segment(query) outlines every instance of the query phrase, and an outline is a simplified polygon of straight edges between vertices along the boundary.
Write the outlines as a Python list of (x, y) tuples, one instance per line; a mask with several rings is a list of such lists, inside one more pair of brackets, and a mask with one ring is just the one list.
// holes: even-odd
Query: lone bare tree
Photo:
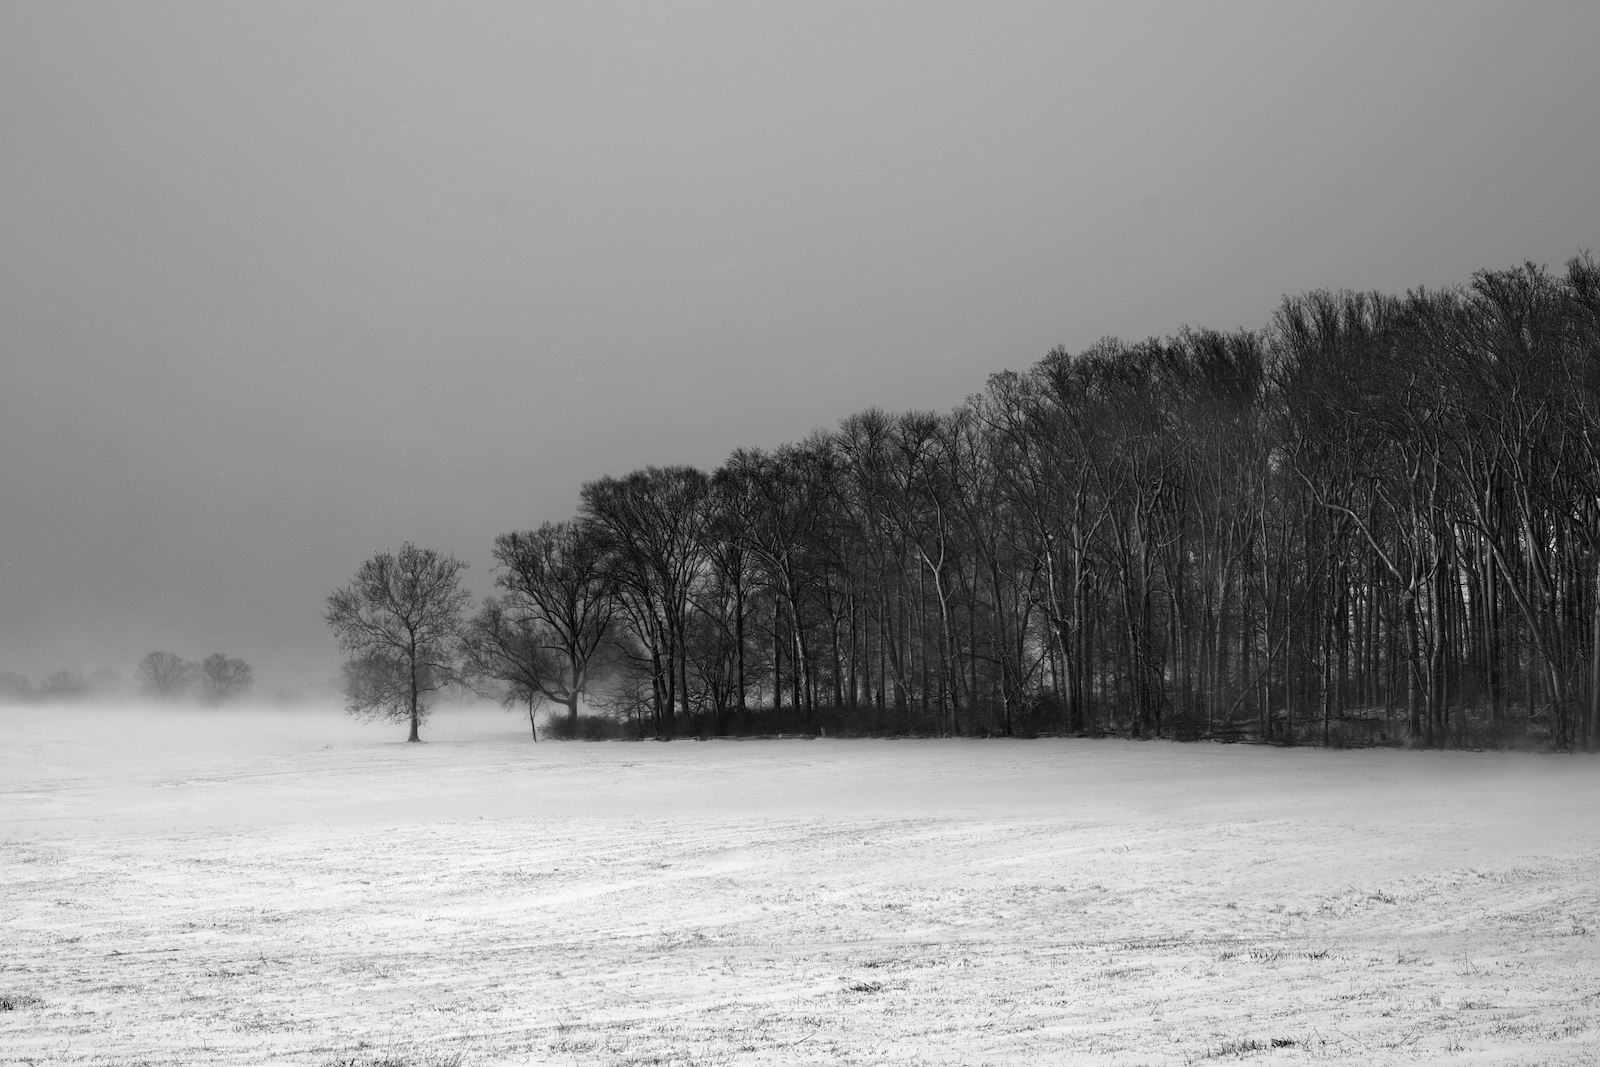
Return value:
[(195, 676), (195, 666), (176, 654), (165, 651), (153, 651), (139, 661), (135, 672), (142, 689), (151, 697), (162, 700), (173, 700), (183, 695), (192, 684)]
[(464, 561), (406, 542), (397, 553), (385, 550), (363, 563), (351, 583), (328, 596), (324, 615), (342, 651), (351, 656), (345, 667), (347, 710), (354, 716), (409, 722), (409, 742), (419, 742), (419, 725), (427, 713), (424, 695), (439, 689), (455, 677), (462, 613), (471, 597), (460, 585), (460, 572), (468, 567)]

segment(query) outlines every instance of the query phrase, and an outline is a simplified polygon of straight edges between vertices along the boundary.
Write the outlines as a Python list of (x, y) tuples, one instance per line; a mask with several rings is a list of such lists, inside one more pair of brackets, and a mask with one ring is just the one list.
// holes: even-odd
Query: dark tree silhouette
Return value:
[(528, 655), (521, 657), (517, 684), (530, 686), (532, 693), (567, 707), (570, 727), (576, 729), (580, 701), (590, 683), (590, 666), (610, 633), (616, 608), (603, 538), (592, 524), (577, 522), (546, 523), (536, 530), (501, 535), (495, 540), (496, 584), (506, 590), (497, 609), (505, 619), (481, 633), (513, 635), (513, 645), (531, 645)]
[[(658, 733), (793, 730), (1022, 734), (1054, 732), (1333, 744), (1485, 745), (1536, 742), (1560, 748), (1600, 745), (1600, 264), (1585, 253), (1558, 274), (1533, 266), (1477, 273), (1468, 286), (1391, 295), (1322, 291), (1286, 298), (1264, 330), (1189, 330), (1132, 344), (1107, 338), (1078, 353), (1055, 349), (1030, 369), (993, 376), (985, 390), (948, 414), (863, 411), (795, 446), (736, 450), (710, 478), (689, 468), (652, 468), (584, 486), (582, 517), (595, 528), (623, 641), (644, 667), (617, 687), (647, 693)], [(548, 632), (527, 598), (502, 610)]]
[(582, 520), (590, 524), (606, 553), (610, 576), (635, 637), (647, 653), (654, 696), (658, 735), (666, 740), (674, 737), (678, 701), (688, 713), (687, 638), (693, 586), (700, 577), (705, 554), (705, 535), (711, 513), (709, 479), (704, 473), (689, 467), (650, 468), (620, 479), (607, 477), (584, 485), (582, 491)]

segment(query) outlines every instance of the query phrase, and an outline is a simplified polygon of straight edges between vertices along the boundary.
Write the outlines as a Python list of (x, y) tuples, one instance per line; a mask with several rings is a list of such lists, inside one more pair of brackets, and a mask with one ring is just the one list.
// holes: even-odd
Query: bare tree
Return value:
[(30, 679), (21, 673), (10, 671), (0, 672), (0, 701), (19, 703), (28, 701), (34, 698), (35, 691)]
[(82, 675), (68, 668), (62, 668), (51, 675), (42, 682), (39, 689), (39, 696), (42, 700), (58, 702), (73, 701), (81, 699), (89, 693), (88, 684)]
[(539, 700), (546, 696), (547, 682), (558, 670), (533, 620), (508, 609), (507, 598), (485, 598), (480, 609), (464, 626), (461, 644), (465, 675), (475, 689), (484, 681), (498, 684), (498, 694), (505, 707), (526, 703), (532, 737), (537, 741), (535, 711)]
[(100, 667), (91, 673), (87, 680), (89, 688), (92, 694), (98, 697), (105, 697), (114, 695), (121, 687), (121, 680), (115, 672), (105, 667)]
[(196, 671), (195, 665), (170, 652), (164, 651), (154, 651), (143, 657), (136, 667), (135, 675), (143, 691), (152, 698), (165, 701), (178, 699), (188, 691), (194, 680)]
[(542, 654), (524, 658), (535, 670), (527, 672), (527, 682), (544, 699), (567, 705), (569, 724), (576, 728), (579, 704), (590, 682), (591, 664), (610, 631), (616, 609), (603, 541), (591, 524), (579, 522), (545, 523), (537, 529), (497, 536), (493, 555), (499, 567), (495, 583), (507, 591), (500, 608), (509, 617), (502, 629), (531, 639)]
[(675, 731), (675, 705), (681, 698), (684, 712), (688, 711), (686, 636), (692, 589), (704, 566), (705, 529), (711, 513), (710, 480), (703, 472), (689, 467), (648, 468), (621, 479), (607, 477), (582, 486), (582, 517), (593, 524), (606, 550), (609, 567), (627, 618), (650, 657), (659, 736), (671, 740)]
[(247, 662), (239, 658), (231, 658), (220, 652), (212, 654), (199, 664), (197, 674), (203, 696), (207, 703), (218, 705), (247, 691), (253, 683), (252, 670)]
[(351, 583), (328, 596), (324, 617), (336, 636), (340, 649), (351, 656), (345, 667), (347, 709), (352, 715), (410, 722), (408, 742), (419, 742), (419, 725), (428, 712), (425, 697), (456, 678), (462, 613), (471, 597), (460, 585), (460, 573), (468, 564), (453, 557), (406, 542), (397, 553), (383, 550), (362, 564)]
[(786, 627), (792, 646), (787, 652), (794, 667), (791, 678), (794, 704), (809, 723), (814, 714), (815, 680), (806, 677), (812, 662), (811, 633), (803, 606), (808, 594), (822, 582), (823, 572), (820, 558), (834, 509), (832, 497), (835, 474), (831, 445), (823, 440), (814, 440), (802, 446), (788, 446), (769, 453), (756, 449), (737, 450), (717, 473), (718, 501), (731, 501), (739, 508), (738, 545), (753, 560), (774, 597), (774, 709), (780, 707), (782, 650), (776, 644), (777, 635)]

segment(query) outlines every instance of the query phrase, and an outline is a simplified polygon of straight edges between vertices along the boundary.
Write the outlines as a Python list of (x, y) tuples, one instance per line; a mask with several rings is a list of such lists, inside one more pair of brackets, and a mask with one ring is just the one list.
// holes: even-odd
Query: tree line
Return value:
[(217, 652), (198, 662), (187, 661), (177, 654), (166, 651), (154, 651), (143, 657), (137, 665), (135, 674), (141, 690), (149, 698), (160, 701), (171, 702), (194, 698), (213, 706), (222, 704), (247, 694), (254, 683), (252, 668), (245, 660)]
[[(1596, 746), (1600, 733), (1600, 267), (1587, 253), (1556, 274), (1536, 266), (1478, 273), (1468, 286), (1390, 294), (1320, 291), (1284, 299), (1267, 328), (1226, 332), (1198, 329), (1132, 344), (1108, 338), (1080, 352), (1054, 351), (1025, 372), (1004, 372), (950, 413), (863, 411), (792, 446), (736, 450), (716, 471), (657, 466), (584, 484), (576, 517), (499, 537), (494, 544), (496, 594), (470, 614), (456, 559), (412, 547), (411, 589), (449, 592), (446, 613), (394, 643), (355, 583), (330, 599), (328, 617), (353, 657), (347, 673), (353, 706), (397, 707), (454, 678), (491, 686), (507, 702), (560, 705), (574, 727), (583, 701), (651, 736), (809, 731), (1024, 736), (1049, 732), (1296, 742)], [(408, 641), (411, 668), (395, 667)]]
[[(215, 707), (247, 694), (253, 685), (253, 670), (245, 660), (215, 652), (199, 662), (187, 661), (177, 654), (165, 651), (154, 651), (141, 658), (135, 669), (135, 680), (141, 695), (156, 702), (174, 702), (193, 699)], [(87, 677), (67, 668), (61, 668), (35, 687), (27, 676), (16, 672), (0, 672), (0, 699), (16, 702), (58, 703), (120, 696), (123, 692), (122, 680), (109, 668), (99, 668)]]
[(115, 695), (121, 689), (121, 680), (110, 668), (101, 667), (86, 676), (77, 671), (63, 667), (50, 674), (36, 686), (26, 674), (9, 670), (0, 672), (0, 703), (65, 703)]

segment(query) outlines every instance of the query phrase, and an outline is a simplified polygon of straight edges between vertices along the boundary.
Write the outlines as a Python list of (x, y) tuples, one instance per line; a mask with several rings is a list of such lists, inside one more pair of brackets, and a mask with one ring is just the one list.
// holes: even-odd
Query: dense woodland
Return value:
[(785, 732), (1029, 735), (1048, 732), (1325, 743), (1593, 747), (1600, 738), (1600, 265), (1585, 254), (1559, 275), (1534, 267), (1478, 274), (1466, 288), (1389, 295), (1321, 292), (1285, 299), (1267, 329), (1226, 333), (1198, 329), (1133, 345), (1108, 338), (1081, 352), (1054, 351), (1026, 372), (994, 375), (984, 390), (950, 413), (862, 411), (794, 446), (736, 451), (717, 471), (654, 467), (585, 484), (577, 517), (496, 541), (498, 596), (467, 625), (475, 671), (500, 678), (509, 699), (565, 703), (575, 727), (580, 698), (657, 737)]

